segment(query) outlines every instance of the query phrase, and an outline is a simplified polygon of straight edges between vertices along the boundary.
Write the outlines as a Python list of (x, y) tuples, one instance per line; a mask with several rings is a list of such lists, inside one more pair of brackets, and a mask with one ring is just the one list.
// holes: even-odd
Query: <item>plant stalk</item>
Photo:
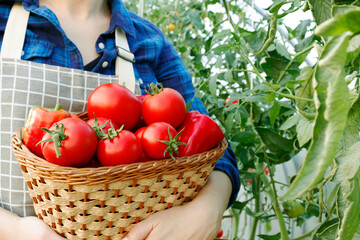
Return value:
[[(254, 197), (255, 199), (255, 206), (254, 211), (255, 215), (260, 212), (261, 203), (260, 196), (260, 176), (256, 176), (255, 179), (254, 183), (255, 187)], [(249, 240), (253, 240), (255, 239), (256, 231), (259, 219), (258, 217), (255, 217), (253, 222), (252, 224)]]
[(265, 148), (264, 150), (264, 154), (267, 165), (269, 170), (269, 174), (271, 181), (271, 183), (269, 181), (267, 177), (264, 173), (260, 175), (263, 182), (265, 186), (271, 185), (272, 187), (267, 192), (270, 198), (276, 215), (279, 223), (280, 229), (281, 239), (283, 240), (287, 240), (291, 239), (289, 238), (284, 219), (281, 211), (277, 193), (276, 188), (273, 177), (273, 173), (270, 167), (270, 163), (268, 157), (267, 159), (267, 154)]
[(280, 92), (272, 91), (268, 91), (274, 93), (287, 98), (297, 100), (301, 100), (305, 101), (314, 102), (314, 100), (312, 99), (304, 98), (300, 97), (290, 94), (285, 94)]
[(231, 208), (231, 212), (234, 217), (234, 230), (232, 234), (232, 239), (236, 239), (239, 227), (240, 217), (240, 213), (237, 213), (235, 209)]

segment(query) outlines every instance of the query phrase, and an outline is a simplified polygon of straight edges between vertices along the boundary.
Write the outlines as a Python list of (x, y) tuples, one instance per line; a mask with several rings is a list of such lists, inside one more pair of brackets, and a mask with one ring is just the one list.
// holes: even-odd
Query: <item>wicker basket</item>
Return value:
[(206, 181), (211, 173), (215, 164), (222, 156), (227, 146), (226, 139), (217, 147), (207, 152), (189, 157), (179, 158), (175, 160), (169, 159), (109, 167), (89, 168), (80, 168), (64, 167), (52, 164), (30, 152), (22, 142), (20, 129), (12, 138), (12, 149), (22, 169), (24, 177), (34, 204), (35, 211), (39, 217), (60, 234), (70, 240), (90, 239), (95, 240), (122, 239), (133, 225), (155, 212), (177, 206), (194, 198)]

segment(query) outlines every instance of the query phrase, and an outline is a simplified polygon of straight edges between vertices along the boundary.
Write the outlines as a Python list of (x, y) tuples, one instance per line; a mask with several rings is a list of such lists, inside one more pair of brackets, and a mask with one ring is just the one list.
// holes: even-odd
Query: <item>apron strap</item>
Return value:
[[(21, 2), (15, 2), (11, 10), (7, 23), (4, 34), (3, 41), (0, 53), (0, 57), (7, 58), (21, 59), (22, 52), (28, 20), (30, 12), (24, 9)], [(135, 93), (135, 78), (133, 66), (135, 59), (134, 55), (130, 52), (128, 43), (125, 32), (121, 28), (117, 27), (115, 31), (115, 37), (117, 56), (115, 64), (115, 74), (119, 76), (119, 84), (121, 84), (128, 88), (131, 92)]]
[(135, 78), (134, 74), (133, 63), (135, 62), (135, 58), (134, 56), (130, 51), (128, 43), (125, 32), (119, 27), (116, 27), (115, 32), (115, 42), (116, 46), (117, 54), (115, 69), (115, 74), (119, 76), (119, 83), (123, 85), (128, 88), (128, 89), (134, 93), (135, 93)]
[(3, 38), (3, 41), (0, 54), (0, 57), (9, 58), (21, 59), (22, 52), (28, 20), (30, 12), (26, 11), (22, 6), (22, 2), (15, 2), (10, 12)]

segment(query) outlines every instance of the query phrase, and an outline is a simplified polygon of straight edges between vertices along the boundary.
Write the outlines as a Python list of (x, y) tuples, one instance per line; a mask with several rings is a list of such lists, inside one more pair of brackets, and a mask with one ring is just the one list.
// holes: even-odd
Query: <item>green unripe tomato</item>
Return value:
[(282, 203), (284, 210), (285, 214), (290, 217), (293, 218), (298, 217), (304, 214), (305, 213), (305, 209), (303, 205), (302, 206), (301, 201), (297, 200), (290, 200)]

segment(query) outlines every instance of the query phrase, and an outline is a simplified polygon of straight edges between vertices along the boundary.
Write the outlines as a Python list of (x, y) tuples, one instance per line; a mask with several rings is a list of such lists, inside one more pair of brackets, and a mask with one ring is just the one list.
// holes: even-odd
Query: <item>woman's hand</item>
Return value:
[(0, 240), (61, 240), (66, 240), (61, 237), (45, 223), (41, 220), (36, 217), (26, 217), (22, 218), (4, 209), (0, 208), (0, 231), (1, 233)]
[(218, 171), (214, 171), (211, 175), (207, 184), (200, 192), (194, 200), (181, 206), (174, 207), (167, 210), (156, 213), (150, 216), (146, 219), (135, 225), (133, 228), (123, 240), (166, 240), (170, 239), (175, 240), (213, 240), (216, 236), (221, 226), (222, 217), (228, 203), (232, 188), (230, 180), (225, 173)]

